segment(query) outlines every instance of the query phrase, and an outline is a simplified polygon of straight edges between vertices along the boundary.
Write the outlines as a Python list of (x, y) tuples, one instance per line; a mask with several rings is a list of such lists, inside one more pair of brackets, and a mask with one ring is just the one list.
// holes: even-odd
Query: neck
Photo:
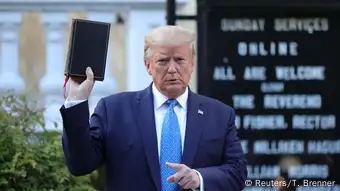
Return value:
[(165, 96), (169, 99), (176, 99), (185, 93), (187, 87), (184, 87), (179, 90), (180, 89), (169, 91), (170, 90), (165, 90), (159, 87), (155, 86), (158, 91), (163, 95)]
[(171, 99), (176, 99), (184, 93), (186, 91), (178, 92), (164, 92), (162, 91), (160, 92), (168, 98)]

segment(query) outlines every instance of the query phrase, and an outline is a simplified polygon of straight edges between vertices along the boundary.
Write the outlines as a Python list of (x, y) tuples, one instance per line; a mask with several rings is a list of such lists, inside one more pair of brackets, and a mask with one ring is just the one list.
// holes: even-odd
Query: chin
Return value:
[(184, 84), (177, 83), (179, 84), (172, 84), (166, 85), (166, 88), (165, 88), (169, 95), (178, 96), (184, 93), (185, 89), (186, 88), (182, 85)]
[(174, 83), (172, 84), (168, 84), (166, 85), (166, 89), (169, 89), (167, 90), (172, 89), (182, 89), (183, 88), (183, 84), (181, 83)]

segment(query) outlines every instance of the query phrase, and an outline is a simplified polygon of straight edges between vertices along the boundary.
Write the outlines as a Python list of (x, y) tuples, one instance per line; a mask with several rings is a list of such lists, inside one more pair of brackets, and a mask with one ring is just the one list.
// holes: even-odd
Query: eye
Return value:
[(184, 64), (185, 63), (185, 59), (181, 57), (177, 57), (179, 58), (176, 58), (176, 62), (179, 64)]
[(162, 59), (158, 59), (157, 62), (158, 65), (162, 66), (167, 64), (169, 59), (163, 58)]

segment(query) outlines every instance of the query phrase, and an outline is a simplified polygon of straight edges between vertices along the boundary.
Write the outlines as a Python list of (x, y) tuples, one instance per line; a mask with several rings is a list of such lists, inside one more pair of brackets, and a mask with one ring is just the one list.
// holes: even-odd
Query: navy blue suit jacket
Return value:
[[(151, 191), (161, 191), (160, 169), (157, 144), (156, 130), (155, 126), (152, 88), (150, 86), (143, 91), (118, 93), (100, 100), (89, 122), (89, 110), (87, 101), (67, 109), (63, 107), (60, 110), (62, 116), (64, 128), (63, 139), (63, 147), (68, 169), (75, 176), (85, 175), (99, 168), (102, 164), (106, 164), (107, 170), (107, 180), (106, 191), (136, 191), (140, 190)], [(237, 133), (234, 123), (235, 113), (233, 109), (218, 101), (189, 91), (187, 123), (182, 163), (200, 172), (204, 180), (205, 190), (210, 191), (239, 191), (243, 189), (247, 174), (246, 161)], [(198, 112), (203, 110), (203, 114)]]

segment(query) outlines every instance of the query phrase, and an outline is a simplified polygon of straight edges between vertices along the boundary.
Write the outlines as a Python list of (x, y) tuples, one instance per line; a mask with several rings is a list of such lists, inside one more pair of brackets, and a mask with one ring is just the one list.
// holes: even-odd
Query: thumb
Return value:
[(175, 176), (173, 175), (171, 176), (166, 179), (166, 181), (170, 183), (175, 182)]
[(88, 81), (93, 82), (94, 80), (94, 75), (92, 69), (89, 67), (87, 67), (86, 70), (86, 76)]

